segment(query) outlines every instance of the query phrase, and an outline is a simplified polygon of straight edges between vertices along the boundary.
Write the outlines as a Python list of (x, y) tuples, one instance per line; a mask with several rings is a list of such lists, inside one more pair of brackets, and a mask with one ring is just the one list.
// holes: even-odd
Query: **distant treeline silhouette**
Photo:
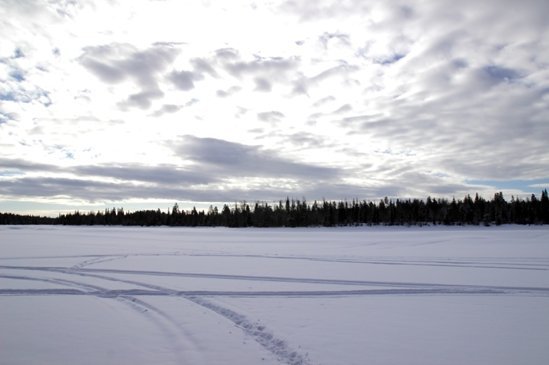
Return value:
[(147, 226), (215, 226), (238, 227), (287, 227), (377, 225), (454, 225), (549, 224), (549, 200), (547, 190), (543, 190), (539, 199), (533, 193), (530, 198), (522, 199), (513, 197), (507, 202), (500, 191), (491, 200), (487, 200), (476, 194), (474, 198), (468, 195), (462, 200), (435, 199), (430, 197), (424, 200), (418, 199), (383, 199), (378, 202), (353, 200), (349, 201), (316, 201), (309, 203), (305, 200), (287, 199), (274, 204), (260, 202), (250, 205), (245, 202), (225, 206), (220, 210), (212, 205), (207, 211), (194, 209), (187, 211), (181, 210), (177, 203), (168, 211), (150, 210), (127, 212), (122, 208), (114, 208), (96, 212), (61, 214), (57, 217), (41, 217), (8, 213), (0, 213), (0, 224), (106, 225)]

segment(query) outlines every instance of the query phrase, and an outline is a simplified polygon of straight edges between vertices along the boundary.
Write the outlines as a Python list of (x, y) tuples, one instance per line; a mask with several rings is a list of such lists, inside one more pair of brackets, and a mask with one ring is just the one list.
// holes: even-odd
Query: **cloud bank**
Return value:
[(317, 199), (447, 196), (460, 196), (477, 191), (489, 195), (502, 189), (508, 195), (526, 196), (538, 192), (549, 179), (549, 62), (549, 4), (543, 0), (463, 2), (437, 1), (306, 1), (284, 0), (257, 5), (246, 1), (227, 4), (211, 4), (140, 0), (129, 4), (104, 0), (95, 2), (50, 1), (47, 7), (36, 1), (4, 1), (0, 6), (2, 44), (0, 48), (0, 201), (86, 201), (184, 200), (196, 202), (281, 199), (289, 195)]

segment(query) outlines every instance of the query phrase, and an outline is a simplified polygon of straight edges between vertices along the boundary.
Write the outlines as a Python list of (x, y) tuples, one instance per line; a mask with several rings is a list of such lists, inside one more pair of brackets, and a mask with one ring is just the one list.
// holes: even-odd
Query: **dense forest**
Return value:
[(253, 206), (245, 202), (234, 204), (234, 206), (224, 205), (221, 210), (212, 206), (206, 211), (194, 209), (187, 211), (181, 210), (177, 203), (167, 211), (150, 210), (127, 212), (122, 208), (115, 208), (97, 212), (61, 214), (57, 218), (0, 213), (0, 224), (103, 225), (152, 226), (216, 226), (239, 227), (288, 227), (374, 225), (456, 225), (549, 224), (549, 200), (547, 190), (543, 190), (540, 199), (534, 195), (524, 200), (512, 197), (510, 201), (505, 200), (502, 193), (496, 193), (490, 201), (476, 194), (474, 198), (468, 195), (462, 200), (435, 199), (430, 197), (424, 200), (417, 199), (395, 200), (384, 198), (378, 202), (353, 200), (349, 201), (316, 201), (309, 203), (305, 200), (287, 199), (274, 204), (256, 202)]

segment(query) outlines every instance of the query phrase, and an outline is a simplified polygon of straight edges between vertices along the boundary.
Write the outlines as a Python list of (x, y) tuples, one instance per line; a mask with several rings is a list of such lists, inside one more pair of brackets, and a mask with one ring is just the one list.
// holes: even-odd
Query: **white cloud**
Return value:
[[(8, 168), (0, 165), (0, 179), (5, 184), (0, 199), (21, 199), (34, 189), (34, 199), (43, 201), (61, 199), (57, 193), (74, 191), (74, 199), (87, 200), (144, 198), (201, 200), (230, 199), (229, 192), (254, 200), (292, 193), (312, 199), (348, 196), (366, 198), (400, 194), (405, 196), (458, 195), (484, 188), (466, 181), (518, 179), (537, 182), (548, 178), (549, 154), (545, 144), (549, 137), (549, 43), (548, 2), (540, 0), (510, 1), (463, 1), (457, 4), (446, 1), (277, 1), (267, 4), (244, 1), (217, 3), (139, 0), (121, 3), (106, 0), (93, 2), (49, 1), (46, 7), (38, 1), (3, 1), (0, 9), (0, 157), (5, 161), (24, 158), (24, 163), (58, 168), (34, 170), (31, 174), (17, 177), (3, 172)], [(192, 164), (205, 176), (222, 172), (224, 176), (195, 183), (187, 196), (171, 184), (177, 177), (155, 181), (157, 191), (113, 184), (123, 176), (160, 172), (168, 166), (181, 176)], [(242, 180), (242, 176), (196, 156), (198, 145), (236, 154), (244, 160), (231, 166), (245, 170), (261, 167), (269, 173)], [(171, 147), (186, 139), (190, 160), (182, 159)], [(299, 168), (323, 179), (324, 189), (297, 172)], [(93, 182), (84, 185), (77, 173), (92, 177)]]

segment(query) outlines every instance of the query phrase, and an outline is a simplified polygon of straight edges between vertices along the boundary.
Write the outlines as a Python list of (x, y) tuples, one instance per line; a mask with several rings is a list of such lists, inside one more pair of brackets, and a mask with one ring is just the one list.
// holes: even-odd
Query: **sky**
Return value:
[(477, 193), (489, 198), (501, 190), (506, 198), (538, 195), (549, 183), (549, 2), (542, 0), (323, 1), (291, 0), (273, 1), (85, 0), (0, 0), (0, 211), (54, 215), (59, 212), (123, 207), (129, 210), (169, 208), (176, 202), (184, 209), (237, 202), (276, 201), (288, 197), (310, 201), (323, 199), (376, 200), (383, 197), (418, 198), (434, 197), (459, 198)]

